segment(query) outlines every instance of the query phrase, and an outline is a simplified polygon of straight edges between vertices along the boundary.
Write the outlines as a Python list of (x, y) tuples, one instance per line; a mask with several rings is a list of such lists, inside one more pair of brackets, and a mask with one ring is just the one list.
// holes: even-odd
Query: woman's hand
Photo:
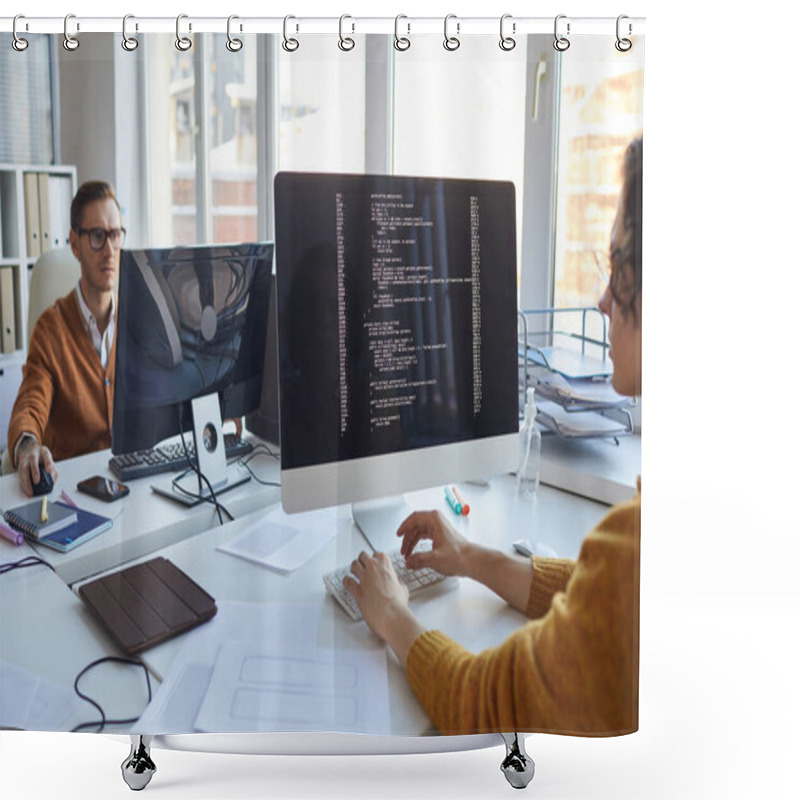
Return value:
[[(444, 575), (455, 576), (464, 576), (468, 574), (470, 544), (437, 510), (412, 513), (399, 527), (397, 535), (402, 538), (401, 553), (405, 556), (408, 567), (412, 569), (432, 568)], [(428, 551), (414, 552), (415, 547), (423, 539), (431, 540), (433, 548)]]
[(382, 639), (387, 640), (386, 629), (390, 623), (390, 618), (408, 608), (408, 588), (400, 583), (388, 557), (383, 553), (376, 553), (373, 557), (363, 551), (357, 559), (353, 561), (350, 568), (351, 576), (346, 576), (343, 582), (344, 588), (354, 597), (365, 620), (372, 631)]
[(355, 599), (367, 624), (374, 634), (389, 644), (404, 666), (414, 639), (424, 631), (408, 608), (408, 589), (399, 581), (388, 557), (383, 553), (376, 553), (373, 557), (363, 551), (351, 565), (351, 575), (346, 576), (343, 581), (344, 587)]

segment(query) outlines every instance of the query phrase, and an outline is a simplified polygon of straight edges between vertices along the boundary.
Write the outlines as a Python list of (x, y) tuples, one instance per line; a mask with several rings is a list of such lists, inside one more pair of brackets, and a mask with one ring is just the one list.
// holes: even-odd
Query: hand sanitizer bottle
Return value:
[(516, 496), (525, 499), (534, 499), (538, 490), (541, 452), (541, 434), (535, 422), (536, 410), (534, 395), (534, 388), (530, 387), (527, 391), (523, 423), (520, 430), (519, 451), (519, 458), (516, 476)]

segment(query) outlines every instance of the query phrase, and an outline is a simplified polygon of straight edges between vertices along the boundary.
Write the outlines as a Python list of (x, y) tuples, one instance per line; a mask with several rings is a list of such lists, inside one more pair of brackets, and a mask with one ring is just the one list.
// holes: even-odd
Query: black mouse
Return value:
[(52, 492), (54, 484), (52, 476), (45, 469), (43, 462), (39, 461), (39, 469), (40, 479), (38, 483), (34, 483), (32, 475), (31, 476), (32, 490), (34, 496), (41, 496)]

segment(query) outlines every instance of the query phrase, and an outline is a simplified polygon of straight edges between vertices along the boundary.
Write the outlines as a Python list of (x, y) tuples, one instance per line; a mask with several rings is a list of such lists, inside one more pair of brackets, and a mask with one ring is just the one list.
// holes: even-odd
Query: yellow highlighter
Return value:
[(42, 497), (41, 512), (41, 522), (44, 523), (48, 521), (47, 501), (47, 497), (46, 495)]

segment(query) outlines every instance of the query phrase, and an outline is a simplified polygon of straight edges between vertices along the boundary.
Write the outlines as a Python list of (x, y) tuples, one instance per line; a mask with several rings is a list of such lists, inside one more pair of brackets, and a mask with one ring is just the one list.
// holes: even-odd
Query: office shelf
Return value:
[(634, 425), (630, 410), (635, 401), (616, 393), (611, 385), (612, 364), (608, 356), (607, 327), (604, 315), (595, 307), (524, 309), (518, 313), (518, 338), (520, 409), (522, 414), (527, 388), (534, 387), (536, 391), (537, 421), (544, 430), (566, 439), (605, 438), (618, 442), (618, 437), (634, 433)]

